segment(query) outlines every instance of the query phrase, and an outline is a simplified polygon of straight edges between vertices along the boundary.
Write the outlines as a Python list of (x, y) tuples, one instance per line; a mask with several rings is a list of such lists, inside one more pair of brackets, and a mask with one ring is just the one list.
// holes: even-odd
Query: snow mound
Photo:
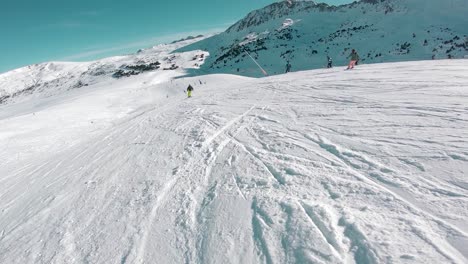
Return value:
[(287, 18), (286, 20), (285, 18), (285, 22), (284, 20), (281, 27), (276, 30), (278, 31), (282, 31), (282, 30), (290, 27), (294, 25), (295, 21), (292, 19)]
[(241, 46), (242, 46), (255, 41), (258, 39), (258, 34), (256, 33), (251, 33), (246, 36), (245, 37), (243, 41), (238, 44)]

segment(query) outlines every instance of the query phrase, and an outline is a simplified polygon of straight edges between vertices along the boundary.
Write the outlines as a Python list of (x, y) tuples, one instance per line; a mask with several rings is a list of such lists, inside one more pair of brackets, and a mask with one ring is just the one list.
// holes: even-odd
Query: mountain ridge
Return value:
[(181, 54), (170, 54), (174, 49), (194, 42), (199, 40), (204, 36), (200, 36), (194, 37), (190, 37), (186, 39), (182, 39), (170, 44), (162, 44), (146, 49), (141, 49), (137, 53), (123, 56), (115, 56), (89, 62), (68, 62), (54, 61), (31, 65), (0, 74), (0, 104), (19, 102), (33, 98), (46, 97), (58, 94), (67, 91), (87, 86), (97, 85), (102, 82), (113, 78), (115, 79), (137, 75), (151, 71), (163, 70), (170, 71), (178, 70), (183, 71), (188, 68), (197, 68), (204, 63), (205, 57), (209, 54), (201, 51), (193, 51)]

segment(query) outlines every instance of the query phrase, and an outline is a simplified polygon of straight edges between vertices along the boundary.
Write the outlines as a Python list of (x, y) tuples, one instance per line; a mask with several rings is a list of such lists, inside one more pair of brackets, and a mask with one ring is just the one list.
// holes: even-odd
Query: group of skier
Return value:
[[(346, 58), (350, 59), (350, 61), (348, 65), (347, 70), (351, 70), (352, 69), (357, 65), (358, 65), (360, 58), (356, 50), (352, 49), (351, 54)], [(192, 97), (192, 93), (195, 89), (190, 84), (186, 90), (186, 91), (188, 98)], [(332, 68), (333, 66), (333, 61), (331, 57), (327, 55), (327, 68)], [(290, 72), (292, 67), (290, 62), (288, 59), (286, 66), (285, 73), (286, 73)]]
[[(352, 49), (351, 54), (346, 58), (350, 59), (349, 66), (348, 64), (347, 70), (353, 69), (356, 65), (358, 65), (360, 58), (356, 50), (354, 49)], [(331, 57), (327, 55), (327, 68), (332, 68), (333, 66), (333, 61)], [(286, 66), (285, 74), (291, 71), (291, 65), (288, 59)]]

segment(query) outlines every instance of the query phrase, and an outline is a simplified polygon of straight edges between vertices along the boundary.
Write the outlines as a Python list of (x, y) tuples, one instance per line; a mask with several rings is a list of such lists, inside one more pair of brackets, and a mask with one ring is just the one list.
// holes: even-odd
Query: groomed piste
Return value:
[[(113, 79), (55, 95), (0, 106), (0, 263), (445, 263), (466, 263), (468, 258), (468, 60), (431, 61), (362, 65), (352, 71), (343, 71), (345, 67), (298, 72), (258, 79), (226, 75), (213, 75), (175, 79), (175, 72), (151, 72), (119, 80)], [(183, 91), (189, 83), (195, 88), (191, 99)]]

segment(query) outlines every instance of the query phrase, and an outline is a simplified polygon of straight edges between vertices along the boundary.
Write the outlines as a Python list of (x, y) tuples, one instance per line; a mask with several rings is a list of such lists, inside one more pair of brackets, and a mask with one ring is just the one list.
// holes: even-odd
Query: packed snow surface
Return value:
[[(444, 263), (468, 263), (468, 60), (438, 61), (363, 65), (352, 71), (345, 71), (341, 68), (300, 72), (259, 79), (222, 75), (175, 79), (172, 72), (156, 72), (115, 80), (27, 103), (2, 105), (0, 111), (0, 263)], [(187, 99), (182, 90), (190, 83), (195, 86), (194, 98)]]

